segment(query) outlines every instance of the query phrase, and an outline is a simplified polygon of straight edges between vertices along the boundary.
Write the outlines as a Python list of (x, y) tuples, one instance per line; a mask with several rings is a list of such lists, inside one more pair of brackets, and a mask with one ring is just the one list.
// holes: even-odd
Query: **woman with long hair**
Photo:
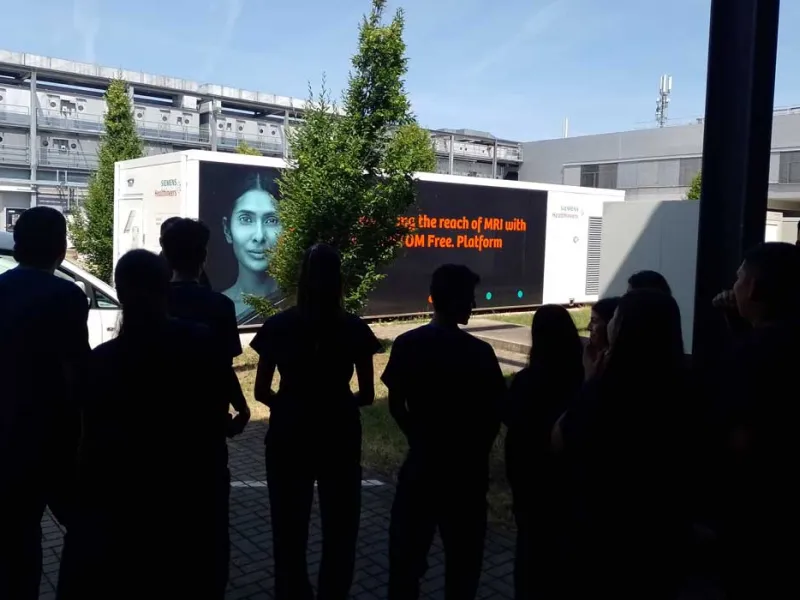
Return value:
[(634, 290), (622, 297), (608, 328), (610, 347), (603, 369), (588, 381), (578, 401), (570, 407), (554, 429), (554, 444), (563, 451), (578, 484), (574, 492), (578, 537), (572, 540), (576, 568), (583, 574), (579, 583), (589, 586), (574, 594), (613, 595), (620, 598), (673, 598), (684, 572), (682, 560), (690, 540), (691, 524), (686, 501), (689, 466), (689, 430), (692, 414), (688, 404), (687, 377), (679, 307), (672, 297), (657, 290)]
[[(374, 398), (373, 356), (382, 347), (366, 323), (343, 309), (343, 286), (340, 255), (329, 245), (317, 244), (306, 251), (302, 264), (295, 306), (267, 319), (250, 345), (259, 355), (254, 398), (270, 407), (270, 425), (265, 442), (266, 469), (270, 500), (276, 577), (275, 590), (277, 599), (305, 600), (314, 598), (305, 562), (310, 515), (315, 483), (318, 488), (323, 537), (323, 547), (316, 597), (322, 600), (345, 600), (352, 582), (360, 514), (361, 474), (361, 427), (359, 407), (371, 404)], [(272, 392), (272, 382), (276, 369), (281, 376), (278, 392)], [(354, 394), (349, 386), (355, 369), (359, 392)]]
[(516, 375), (511, 385), (507, 415), (506, 460), (507, 475), (513, 493), (513, 508), (517, 529), (515, 576), (515, 599), (536, 598), (552, 598), (561, 585), (560, 571), (563, 567), (560, 526), (565, 496), (557, 462), (551, 450), (551, 432), (556, 421), (578, 394), (583, 381), (582, 343), (571, 315), (564, 307), (547, 304), (536, 311), (531, 328), (531, 348), (528, 366)]
[[(115, 283), (122, 309), (122, 325), (118, 336), (93, 350), (83, 411), (83, 435), (79, 454), (76, 516), (67, 535), (58, 596), (63, 600), (107, 597), (111, 588), (115, 598), (135, 599), (152, 596), (154, 589), (166, 597), (223, 598), (225, 588), (215, 580), (227, 553), (219, 545), (214, 528), (204, 524), (213, 523), (217, 500), (216, 477), (226, 467), (227, 373), (219, 364), (210, 334), (203, 328), (167, 317), (169, 275), (164, 259), (145, 250), (132, 250), (121, 257), (115, 269)], [(175, 404), (190, 401), (189, 411)], [(183, 483), (175, 484), (178, 472)]]

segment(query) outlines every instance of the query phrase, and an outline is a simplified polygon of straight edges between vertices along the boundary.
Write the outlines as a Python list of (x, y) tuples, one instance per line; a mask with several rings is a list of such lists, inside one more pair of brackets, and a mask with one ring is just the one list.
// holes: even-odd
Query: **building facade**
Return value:
[[(680, 200), (685, 198), (692, 180), (701, 168), (704, 129), (702, 119), (693, 124), (532, 142), (523, 144), (525, 159), (518, 175), (521, 180), (626, 190), (626, 200)], [(772, 150), (770, 165), (769, 209), (792, 214), (800, 210), (800, 108), (776, 110), (773, 121)]]
[[(0, 50), (0, 212), (45, 204), (68, 210), (85, 190), (90, 175), (98, 167), (97, 152), (104, 125), (105, 104), (103, 95), (110, 79), (119, 77), (128, 82), (135, 120), (147, 155), (191, 149), (234, 151), (241, 141), (269, 156), (288, 157), (287, 131), (301, 122), (306, 101), (294, 98), (105, 67), (46, 57)], [(523, 157), (521, 143), (497, 139), (489, 134), (468, 130), (431, 131), (439, 172), (480, 177), (515, 178)], [(5, 217), (0, 224), (2, 230), (6, 223)]]

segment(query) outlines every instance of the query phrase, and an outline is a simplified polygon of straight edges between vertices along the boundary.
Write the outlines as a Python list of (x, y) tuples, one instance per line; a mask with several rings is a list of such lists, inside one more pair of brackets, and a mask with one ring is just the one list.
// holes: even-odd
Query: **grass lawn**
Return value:
[[(362, 409), (363, 436), (362, 449), (362, 463), (365, 469), (393, 481), (405, 456), (407, 446), (405, 438), (396, 425), (389, 412), (387, 399), (388, 393), (380, 379), (389, 357), (391, 343), (386, 343), (387, 352), (374, 357), (376, 398), (375, 405)], [(491, 455), (490, 466), (489, 515), (491, 521), (502, 524), (508, 524), (512, 521), (511, 508), (511, 495), (506, 479), (503, 446), (504, 430), (496, 441)], [(253, 394), (257, 362), (257, 355), (248, 347), (242, 355), (235, 360), (235, 367), (252, 413), (252, 420), (269, 420), (269, 409), (254, 401)], [(275, 390), (279, 379), (277, 373), (273, 384)]]
[[(515, 313), (487, 315), (489, 319), (530, 327), (532, 322), (534, 312), (524, 312), (522, 313)], [(582, 307), (569, 310), (579, 332), (583, 333), (588, 329), (591, 313), (591, 307)]]

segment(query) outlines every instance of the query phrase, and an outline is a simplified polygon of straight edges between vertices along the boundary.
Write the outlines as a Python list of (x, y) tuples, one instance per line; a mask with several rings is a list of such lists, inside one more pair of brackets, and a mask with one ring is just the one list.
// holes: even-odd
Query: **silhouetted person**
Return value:
[(646, 289), (656, 290), (668, 295), (672, 295), (671, 289), (666, 279), (661, 273), (651, 270), (642, 270), (631, 275), (628, 280), (628, 291)]
[(14, 255), (19, 266), (0, 275), (0, 598), (23, 600), (38, 599), (42, 560), (40, 523), (47, 503), (61, 522), (68, 525), (66, 487), (74, 461), (80, 428), (77, 385), (89, 354), (87, 323), (88, 303), (86, 295), (75, 284), (53, 274), (65, 257), (67, 245), (67, 228), (64, 216), (52, 208), (36, 207), (22, 213), (14, 229)]
[[(270, 423), (265, 442), (266, 467), (270, 501), (275, 565), (275, 593), (278, 600), (304, 600), (314, 598), (307, 571), (306, 552), (311, 507), (316, 481), (322, 522), (323, 547), (316, 597), (322, 600), (345, 600), (352, 582), (360, 514), (361, 486), (361, 428), (359, 408), (374, 401), (373, 357), (382, 347), (366, 323), (343, 309), (343, 286), (339, 254), (329, 246), (318, 243), (304, 254), (297, 294), (297, 305), (270, 318), (264, 323), (251, 344), (260, 357), (255, 387), (255, 398), (270, 407)], [(271, 386), (276, 367), (281, 376), (278, 393), (272, 393)], [(355, 366), (359, 391), (356, 395), (349, 386)]]
[(578, 400), (570, 407), (554, 429), (554, 444), (562, 453), (574, 483), (570, 505), (573, 511), (570, 546), (571, 577), (564, 582), (570, 598), (599, 597), (673, 599), (685, 577), (685, 558), (691, 538), (691, 523), (688, 510), (689, 459), (688, 424), (694, 416), (686, 374), (679, 307), (671, 296), (652, 289), (635, 290), (624, 295), (608, 328), (610, 351), (603, 369), (585, 385)]
[(475, 598), (481, 573), (486, 523), (489, 454), (498, 430), (506, 389), (502, 372), (492, 347), (459, 328), (469, 320), (475, 304), (474, 293), (480, 278), (464, 265), (443, 265), (433, 273), (430, 291), (435, 314), (431, 323), (403, 334), (394, 341), (389, 361), (382, 378), (388, 388), (391, 413), (408, 440), (410, 450), (400, 471), (391, 517), (389, 599), (418, 599), (420, 581), (427, 568), (427, 556), (437, 527), (443, 541), (445, 553), (445, 597), (450, 600)]
[(793, 477), (800, 449), (797, 432), (798, 413), (795, 400), (796, 391), (790, 384), (800, 362), (800, 249), (791, 243), (762, 243), (746, 253), (733, 288), (735, 305), (739, 316), (749, 323), (750, 330), (726, 359), (706, 391), (716, 402), (713, 418), (717, 450), (715, 463), (709, 470), (709, 477), (715, 477), (716, 487), (711, 504), (716, 512), (714, 525), (718, 532), (723, 556), (723, 578), (728, 598), (739, 599), (788, 597), (797, 586), (793, 576), (796, 569), (792, 545), (800, 533), (797, 512), (799, 496)]
[[(184, 219), (180, 217), (174, 216), (163, 221), (160, 228), (160, 237), (159, 241), (162, 248), (160, 255), (164, 257), (163, 244), (164, 236), (167, 230), (174, 224)], [(198, 279), (199, 284), (205, 287), (211, 288), (211, 285), (204, 268), (201, 269)]]
[(591, 377), (605, 359), (609, 346), (607, 331), (608, 324), (613, 317), (619, 302), (619, 297), (611, 297), (598, 300), (592, 307), (589, 326), (589, 339), (585, 346), (583, 355), (585, 375)]
[(219, 475), (226, 468), (226, 432), (228, 373), (215, 354), (214, 338), (205, 326), (168, 318), (169, 274), (164, 259), (145, 250), (132, 250), (121, 257), (116, 266), (115, 283), (123, 313), (119, 336), (93, 350), (83, 413), (83, 432), (78, 463), (78, 498), (76, 515), (64, 548), (59, 579), (59, 597), (63, 599), (125, 598), (130, 600), (153, 597), (208, 598), (216, 596), (218, 549), (206, 526), (216, 518)]
[[(206, 257), (210, 232), (203, 223), (189, 219), (179, 219), (171, 224), (162, 237), (163, 253), (172, 272), (168, 303), (169, 314), (174, 317), (205, 324), (214, 336), (214, 344), (224, 368), (229, 372), (230, 388), (228, 400), (238, 415), (229, 423), (229, 435), (240, 434), (251, 416), (232, 363), (234, 358), (242, 353), (234, 303), (224, 295), (199, 284), (199, 279)], [(229, 509), (230, 475), (227, 465), (219, 465), (217, 502), (217, 510), (212, 529), (216, 547), (219, 551), (217, 584), (213, 594), (209, 593), (209, 597), (223, 598), (228, 580), (229, 552), (228, 517)]]
[(531, 329), (532, 342), (528, 366), (515, 376), (511, 386), (505, 419), (508, 429), (505, 442), (507, 476), (513, 495), (513, 508), (517, 529), (515, 573), (515, 599), (539, 598), (544, 599), (558, 597), (564, 577), (570, 577), (565, 568), (564, 543), (568, 481), (563, 476), (563, 469), (551, 447), (551, 435), (555, 423), (577, 396), (583, 383), (582, 342), (571, 316), (565, 308), (555, 305), (546, 305), (536, 310)]

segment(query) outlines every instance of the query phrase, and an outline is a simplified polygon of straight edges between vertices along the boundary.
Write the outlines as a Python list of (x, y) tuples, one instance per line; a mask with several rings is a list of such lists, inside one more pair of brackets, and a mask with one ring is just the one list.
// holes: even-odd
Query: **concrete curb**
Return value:
[(483, 333), (473, 333), (474, 336), (490, 344), (496, 351), (507, 352), (522, 355), (527, 355), (530, 351), (530, 345), (526, 344), (493, 337)]

